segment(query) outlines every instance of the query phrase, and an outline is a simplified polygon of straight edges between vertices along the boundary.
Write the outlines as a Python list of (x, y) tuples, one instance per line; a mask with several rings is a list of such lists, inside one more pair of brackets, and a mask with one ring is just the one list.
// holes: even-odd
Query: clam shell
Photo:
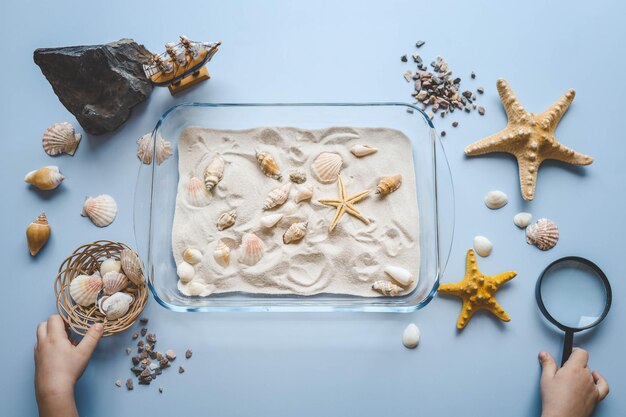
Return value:
[(350, 148), (350, 152), (357, 157), (363, 157), (377, 152), (378, 150), (377, 148), (366, 145), (359, 144), (355, 145)]
[(298, 191), (295, 198), (296, 203), (299, 203), (311, 199), (313, 194), (313, 188), (312, 184), (307, 186), (301, 187)]
[(43, 135), (42, 144), (44, 150), (48, 155), (53, 156), (63, 153), (73, 156), (81, 140), (82, 135), (75, 132), (75, 130), (71, 124), (67, 122), (60, 123), (56, 123), (47, 128)]
[(404, 290), (399, 286), (389, 281), (383, 280), (377, 280), (372, 285), (372, 289), (381, 293), (386, 296), (396, 296)]
[(257, 149), (256, 151), (256, 157), (259, 167), (265, 176), (281, 181), (282, 177), (278, 164), (271, 154), (267, 152), (261, 151)]
[(230, 247), (220, 239), (216, 242), (216, 246), (213, 255), (217, 263), (223, 267), (228, 267), (230, 260)]
[(156, 161), (159, 166), (172, 155), (173, 151), (171, 143), (159, 136), (157, 140), (156, 153), (154, 150), (154, 141), (152, 137), (152, 133), (151, 132), (144, 135), (136, 141), (138, 145), (137, 154), (138, 158), (145, 164), (152, 164), (153, 154), (156, 154)]
[(37, 170), (31, 171), (26, 175), (24, 181), (31, 184), (41, 190), (51, 190), (57, 188), (65, 178), (60, 172), (58, 166), (47, 166)]
[(384, 272), (395, 281), (403, 287), (407, 287), (413, 283), (414, 279), (413, 275), (407, 270), (399, 267), (393, 266), (388, 266), (384, 268)]
[(414, 323), (410, 323), (405, 329), (403, 333), (402, 342), (405, 347), (409, 349), (413, 349), (417, 347), (419, 343), (420, 339), (420, 331), (418, 327)]
[(196, 177), (190, 177), (186, 185), (186, 199), (189, 204), (195, 207), (204, 207), (209, 203), (210, 199), (210, 195), (205, 186), (204, 182), (200, 179)]
[(123, 273), (114, 271), (111, 271), (102, 276), (103, 289), (105, 295), (111, 295), (117, 292), (124, 290), (128, 285), (129, 281)]
[(100, 276), (103, 277), (109, 272), (121, 272), (121, 262), (118, 260), (114, 258), (108, 258), (101, 263), (99, 270)]
[(308, 222), (296, 222), (291, 225), (286, 231), (283, 235), (283, 243), (286, 244), (292, 243), (301, 240), (306, 234), (307, 230)]
[(140, 260), (137, 254), (133, 251), (129, 249), (124, 249), (121, 253), (120, 258), (122, 270), (129, 280), (135, 285), (139, 286), (143, 283), (144, 279)]
[(327, 184), (335, 182), (342, 168), (343, 161), (340, 155), (335, 153), (324, 152), (317, 156), (311, 166), (312, 173), (317, 180), (323, 184)]
[(387, 195), (397, 190), (401, 186), (402, 180), (402, 175), (393, 175), (395, 176), (384, 177), (380, 180), (376, 189), (376, 194)]
[(85, 307), (95, 304), (99, 293), (103, 287), (102, 279), (98, 276), (94, 275), (91, 276), (87, 275), (79, 275), (70, 282), (70, 295), (76, 304)]
[(276, 213), (274, 214), (270, 214), (261, 218), (260, 221), (260, 225), (265, 228), (271, 228), (275, 226), (283, 217), (284, 215), (281, 213)]
[(225, 212), (220, 215), (217, 220), (216, 225), (217, 229), (221, 231), (230, 227), (234, 224), (237, 218), (237, 215), (236, 210), (230, 210), (232, 211)]
[(101, 313), (105, 315), (108, 320), (115, 320), (124, 316), (128, 311), (134, 299), (131, 295), (121, 292), (117, 292), (111, 295), (102, 297), (98, 302), (98, 307)]
[(114, 199), (110, 195), (104, 194), (94, 197), (87, 197), (84, 203), (81, 215), (85, 217), (89, 217), (94, 224), (99, 227), (105, 227), (111, 224), (115, 219), (117, 212), (117, 205)]
[(500, 191), (495, 190), (490, 192), (485, 196), (484, 201), (486, 206), (491, 209), (498, 209), (504, 207), (508, 202), (508, 198), (506, 194)]
[(490, 255), (493, 249), (493, 245), (491, 241), (487, 238), (483, 236), (475, 236), (473, 242), (473, 246), (476, 253), (482, 257), (486, 257)]
[(188, 263), (192, 265), (194, 265), (202, 261), (202, 253), (200, 250), (193, 248), (186, 248), (183, 252), (183, 260)]
[(45, 246), (51, 234), (51, 230), (44, 211), (27, 227), (26, 231), (27, 241), (30, 254), (34, 256)]
[(523, 229), (527, 227), (532, 221), (532, 214), (527, 212), (520, 212), (514, 216), (513, 221), (516, 226)]
[(244, 264), (250, 266), (254, 265), (259, 262), (263, 255), (265, 251), (265, 246), (261, 239), (253, 233), (245, 233), (242, 239), (241, 251), (239, 257), (239, 262)]
[(177, 274), (181, 282), (185, 284), (191, 281), (195, 275), (195, 269), (192, 265), (188, 263), (183, 261), (178, 265), (177, 270)]
[(271, 191), (268, 195), (264, 203), (263, 210), (269, 210), (275, 207), (279, 206), (283, 204), (287, 201), (291, 187), (291, 182), (287, 182), (279, 187)]
[(210, 192), (219, 182), (223, 177), (225, 165), (225, 161), (220, 155), (216, 155), (208, 164), (204, 171), (204, 181), (206, 189)]
[(555, 222), (549, 219), (543, 218), (526, 228), (526, 235), (527, 243), (532, 244), (541, 250), (548, 250), (552, 248), (557, 244), (559, 237), (559, 231)]
[(305, 172), (301, 169), (293, 169), (289, 174), (289, 178), (293, 183), (300, 184), (306, 182), (307, 177)]

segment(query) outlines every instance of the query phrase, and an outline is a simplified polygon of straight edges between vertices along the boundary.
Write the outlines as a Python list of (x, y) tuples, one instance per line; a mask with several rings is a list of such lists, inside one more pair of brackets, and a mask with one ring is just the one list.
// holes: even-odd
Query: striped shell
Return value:
[(171, 143), (159, 136), (157, 141), (156, 152), (155, 151), (157, 165), (160, 165), (172, 155), (173, 151)]
[(99, 272), (101, 277), (104, 277), (107, 273), (112, 271), (117, 272), (121, 272), (121, 262), (118, 260), (114, 258), (107, 258), (107, 259), (103, 261), (100, 265)]
[(210, 192), (219, 182), (223, 177), (225, 165), (225, 161), (220, 155), (216, 155), (208, 164), (204, 171), (204, 181), (206, 189)]
[(338, 175), (342, 169), (343, 161), (340, 155), (335, 153), (324, 152), (317, 156), (311, 166), (311, 169), (314, 176), (319, 182), (326, 184), (332, 183), (336, 181)]
[(216, 225), (217, 229), (221, 231), (230, 227), (234, 224), (237, 218), (237, 215), (236, 210), (230, 210), (232, 211), (225, 212), (220, 215), (217, 220)]
[(134, 284), (138, 286), (142, 284), (144, 280), (144, 278), (139, 258), (135, 252), (129, 249), (125, 249), (121, 251), (120, 259), (122, 270), (129, 280)]
[(383, 280), (379, 280), (374, 282), (372, 286), (373, 290), (377, 291), (386, 296), (396, 296), (404, 290), (397, 285), (392, 283), (393, 282)]
[(376, 194), (379, 194), (383, 196), (391, 193), (397, 190), (400, 186), (402, 182), (402, 175), (393, 175), (395, 176), (384, 177), (380, 180), (376, 189)]
[(57, 188), (65, 178), (60, 172), (58, 166), (47, 166), (36, 170), (30, 171), (25, 177), (24, 181), (31, 184), (41, 190), (51, 190)]
[(154, 141), (151, 133), (147, 133), (137, 140), (138, 147), (137, 154), (138, 158), (145, 164), (152, 164), (153, 154), (156, 154), (156, 161), (159, 166), (172, 155), (173, 151), (171, 143), (159, 136), (157, 140), (156, 153), (154, 150)]
[(250, 266), (254, 265), (259, 262), (263, 255), (265, 251), (265, 246), (261, 239), (253, 233), (246, 233), (242, 239), (241, 251), (239, 257), (239, 262), (244, 264)]
[(70, 284), (70, 295), (76, 304), (85, 307), (95, 304), (97, 297), (103, 286), (102, 280), (99, 276), (95, 275), (90, 276), (86, 275), (80, 275), (73, 279)]
[(99, 227), (105, 227), (111, 224), (114, 220), (117, 214), (117, 205), (114, 199), (110, 195), (104, 194), (94, 197), (87, 197), (84, 203), (81, 215), (85, 217), (89, 217), (94, 224)]
[(535, 223), (526, 227), (526, 235), (527, 243), (532, 244), (541, 250), (548, 250), (552, 248), (557, 244), (559, 237), (559, 231), (555, 222), (545, 218), (541, 218)]
[(279, 206), (283, 204), (287, 201), (291, 187), (291, 182), (287, 182), (279, 187), (271, 191), (268, 195), (265, 201), (263, 206), (263, 210), (269, 210), (275, 207)]
[(47, 128), (43, 135), (42, 144), (44, 150), (48, 155), (53, 156), (63, 153), (73, 156), (81, 140), (82, 135), (76, 132), (71, 124), (67, 122), (63, 122), (61, 123), (56, 123)]
[(308, 222), (296, 222), (291, 225), (286, 231), (283, 235), (283, 244), (289, 244), (301, 240), (306, 234), (307, 230)]
[(117, 292), (124, 290), (128, 285), (129, 281), (126, 276), (122, 273), (113, 271), (109, 271), (111, 272), (106, 273), (102, 278), (103, 287), (105, 295), (111, 295)]
[(201, 207), (205, 206), (209, 203), (210, 197), (209, 193), (205, 187), (204, 182), (200, 179), (196, 177), (190, 177), (187, 183), (185, 191), (186, 193), (186, 199), (189, 204), (195, 207)]
[(282, 177), (280, 170), (276, 161), (271, 154), (267, 152), (256, 150), (256, 157), (259, 167), (265, 176), (281, 181)]
[(223, 267), (227, 267), (230, 262), (230, 247), (220, 239), (217, 241), (215, 249), (213, 253), (214, 258), (218, 264)]

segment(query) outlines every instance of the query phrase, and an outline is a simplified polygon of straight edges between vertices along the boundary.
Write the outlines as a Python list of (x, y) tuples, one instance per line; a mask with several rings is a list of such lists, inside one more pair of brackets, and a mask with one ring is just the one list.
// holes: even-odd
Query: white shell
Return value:
[(108, 296), (102, 297), (98, 302), (98, 307), (101, 313), (105, 315), (108, 320), (115, 320), (124, 316), (128, 311), (134, 299), (131, 295), (122, 292), (118, 292)]
[(122, 268), (122, 270), (129, 280), (134, 284), (138, 286), (142, 284), (144, 280), (143, 273), (141, 266), (141, 262), (135, 252), (129, 249), (123, 249), (120, 256), (120, 260)]
[(284, 215), (281, 213), (276, 213), (274, 214), (270, 214), (265, 216), (260, 219), (260, 225), (266, 228), (271, 228), (275, 226), (283, 217)]
[(298, 169), (300, 168), (292, 170), (289, 174), (289, 180), (297, 184), (301, 184), (305, 182), (307, 177), (305, 172), (301, 169)]
[(217, 263), (223, 267), (228, 267), (230, 260), (230, 246), (226, 245), (221, 239), (216, 242), (216, 246), (213, 255)]
[(47, 128), (43, 135), (42, 142), (43, 149), (48, 155), (53, 156), (63, 153), (73, 156), (81, 140), (82, 136), (81, 134), (76, 133), (72, 125), (66, 121), (61, 123), (56, 123)]
[(190, 296), (199, 296), (205, 291), (206, 285), (201, 282), (195, 281), (193, 281), (188, 284), (187, 290)]
[(378, 150), (377, 148), (366, 145), (356, 144), (358, 145), (355, 145), (350, 148), (350, 152), (357, 157), (363, 157), (377, 152)]
[(263, 210), (268, 210), (281, 205), (287, 201), (291, 187), (291, 182), (287, 182), (279, 187), (271, 191), (268, 195), (265, 201), (263, 206)]
[(86, 275), (79, 275), (70, 282), (70, 297), (79, 305), (85, 307), (95, 304), (97, 297), (103, 286), (102, 280), (99, 276), (95, 275), (90, 276)]
[(202, 253), (200, 250), (193, 248), (186, 248), (183, 252), (183, 260), (188, 263), (192, 265), (194, 265), (202, 261)]
[(155, 151), (157, 165), (160, 165), (172, 155), (173, 151), (171, 143), (160, 136), (157, 141), (156, 152)]
[(504, 207), (508, 202), (508, 198), (506, 194), (501, 191), (491, 191), (484, 197), (484, 202), (487, 207), (491, 209), (498, 209)]
[(210, 195), (205, 186), (204, 182), (200, 179), (196, 177), (190, 177), (187, 182), (185, 191), (186, 193), (186, 199), (189, 204), (195, 207), (204, 207), (209, 203), (210, 199)]
[(261, 239), (253, 233), (245, 233), (242, 239), (241, 251), (239, 257), (239, 262), (244, 264), (250, 266), (254, 265), (259, 262), (263, 255), (265, 251), (265, 246)]
[(311, 185), (307, 185), (309, 186), (300, 187), (296, 195), (295, 199), (296, 203), (299, 203), (311, 199), (313, 195), (313, 186)]
[(217, 220), (216, 225), (217, 229), (221, 231), (230, 227), (234, 224), (237, 218), (237, 215), (236, 210), (230, 210), (232, 211), (225, 212), (220, 215)]
[(65, 178), (60, 172), (58, 166), (47, 166), (37, 170), (33, 170), (26, 174), (24, 181), (31, 184), (41, 190), (51, 190), (57, 188)]
[(420, 339), (420, 330), (414, 323), (410, 323), (404, 330), (402, 338), (402, 342), (405, 347), (409, 349), (413, 349), (417, 347), (419, 343)]
[(120, 272), (121, 270), (121, 262), (118, 260), (114, 258), (108, 258), (101, 263), (99, 271), (100, 272), (100, 276), (103, 277), (109, 272), (113, 271), (114, 272)]
[(292, 243), (301, 240), (306, 234), (307, 230), (308, 222), (296, 222), (291, 225), (286, 231), (283, 235), (283, 243), (286, 244)]
[(486, 257), (490, 255), (493, 249), (493, 245), (491, 241), (487, 238), (481, 235), (474, 237), (473, 244), (474, 250), (475, 248), (476, 253), (482, 257)]
[(178, 265), (177, 270), (177, 274), (180, 280), (183, 284), (185, 284), (191, 281), (195, 275), (195, 271), (194, 267), (190, 264), (186, 262), (182, 262)]
[(373, 290), (377, 291), (386, 296), (396, 296), (404, 290), (397, 285), (389, 281), (384, 280), (375, 281), (372, 285)]
[(335, 153), (323, 152), (315, 159), (311, 166), (312, 173), (317, 180), (322, 183), (327, 184), (335, 182), (342, 168), (343, 161), (340, 155)]
[(208, 164), (204, 171), (204, 181), (206, 189), (210, 192), (219, 182), (223, 177), (225, 165), (225, 161), (220, 155), (216, 155)]
[(117, 205), (114, 199), (110, 195), (104, 194), (96, 197), (87, 197), (84, 203), (81, 215), (89, 218), (97, 227), (105, 227), (111, 224), (115, 219), (117, 212)]
[(513, 221), (516, 226), (523, 229), (527, 227), (532, 221), (532, 214), (527, 212), (520, 212), (514, 216)]
[(122, 273), (114, 271), (111, 271), (102, 276), (103, 288), (105, 295), (111, 295), (117, 292), (124, 290), (128, 285), (129, 281), (126, 276)]
[(170, 142), (159, 136), (156, 142), (157, 142), (156, 152), (154, 152), (154, 141), (152, 137), (152, 133), (147, 133), (137, 140), (138, 147), (137, 154), (138, 158), (145, 164), (152, 164), (153, 153), (156, 153), (156, 161), (159, 166), (174, 153)]
[(527, 243), (532, 244), (541, 250), (548, 250), (554, 247), (558, 241), (559, 237), (559, 231), (555, 222), (545, 218), (541, 218), (535, 223), (526, 227), (526, 233)]
[(407, 287), (413, 283), (414, 279), (413, 275), (405, 269), (399, 267), (393, 266), (388, 266), (384, 268), (384, 272), (395, 281), (403, 287)]

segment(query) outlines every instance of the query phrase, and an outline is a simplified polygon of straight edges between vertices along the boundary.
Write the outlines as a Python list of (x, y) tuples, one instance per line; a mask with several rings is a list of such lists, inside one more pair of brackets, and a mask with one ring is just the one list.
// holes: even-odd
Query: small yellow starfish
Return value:
[(495, 293), (501, 285), (515, 277), (517, 273), (512, 271), (503, 273), (493, 276), (487, 276), (482, 274), (478, 268), (474, 251), (469, 248), (466, 258), (466, 270), (464, 279), (456, 283), (441, 284), (438, 290), (440, 293), (447, 294), (459, 297), (463, 300), (463, 306), (457, 322), (457, 329), (463, 329), (477, 310), (486, 310), (490, 312), (500, 319), (506, 322), (511, 321), (508, 315), (495, 299)]
[(319, 203), (328, 206), (335, 207), (336, 211), (335, 215), (329, 227), (329, 231), (332, 232), (345, 212), (357, 218), (366, 224), (371, 222), (359, 212), (353, 205), (361, 201), (371, 193), (371, 190), (366, 190), (348, 197), (346, 197), (346, 191), (344, 181), (340, 174), (338, 177), (338, 183), (339, 199), (326, 199), (318, 200)]
[(594, 161), (591, 157), (575, 151), (559, 143), (554, 136), (554, 132), (559, 122), (573, 100), (576, 92), (571, 88), (557, 101), (541, 114), (537, 115), (526, 111), (519, 102), (507, 81), (500, 79), (497, 83), (497, 88), (508, 118), (508, 123), (505, 129), (497, 133), (484, 138), (466, 147), (465, 154), (469, 156), (473, 156), (497, 152), (503, 152), (511, 154), (517, 159), (522, 195), (525, 200), (533, 200), (535, 192), (538, 170), (542, 162), (550, 159), (578, 165), (589, 165)]

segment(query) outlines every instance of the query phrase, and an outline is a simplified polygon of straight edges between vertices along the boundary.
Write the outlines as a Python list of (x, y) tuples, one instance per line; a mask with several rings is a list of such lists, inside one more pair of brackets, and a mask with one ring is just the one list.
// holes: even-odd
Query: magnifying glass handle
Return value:
[(573, 346), (573, 339), (574, 333), (571, 331), (566, 331), (565, 334), (563, 349), (561, 364), (561, 366), (563, 366), (570, 356), (572, 352)]

